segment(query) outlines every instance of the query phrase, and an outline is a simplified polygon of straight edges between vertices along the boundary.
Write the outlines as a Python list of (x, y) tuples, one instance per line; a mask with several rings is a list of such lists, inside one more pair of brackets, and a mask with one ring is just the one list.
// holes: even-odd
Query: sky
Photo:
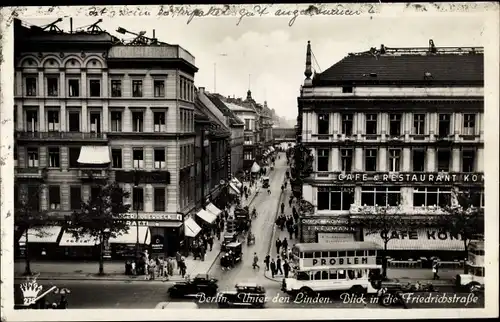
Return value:
[[(115, 32), (119, 26), (135, 32), (145, 31), (147, 36), (152, 37), (153, 30), (160, 41), (172, 44), (178, 44), (195, 56), (196, 65), (199, 69), (195, 76), (195, 85), (211, 92), (215, 91), (225, 96), (246, 97), (246, 93), (249, 88), (255, 101), (262, 103), (265, 101), (280, 116), (295, 120), (297, 113), (297, 99), (300, 87), (303, 84), (307, 41), (311, 40), (312, 50), (314, 55), (313, 66), (317, 73), (323, 71), (350, 53), (365, 51), (383, 44), (387, 47), (427, 47), (429, 39), (433, 39), (436, 46), (484, 46), (483, 41), (484, 19), (480, 16), (470, 16), (456, 15), (384, 17), (375, 15), (370, 17), (365, 15), (358, 17), (316, 17), (300, 16), (290, 28), (288, 24), (290, 18), (278, 18), (273, 16), (245, 18), (237, 25), (238, 17), (215, 18), (211, 17), (194, 18), (188, 25), (186, 17), (171, 18), (119, 17), (112, 18), (104, 17), (100, 27), (120, 38), (126, 37)], [(73, 15), (73, 29), (93, 23), (98, 19), (82, 15)], [(54, 18), (20, 18), (31, 24), (42, 25), (52, 22)], [(69, 31), (69, 18), (58, 24), (65, 31)], [(68, 18), (73, 12), (67, 11)]]

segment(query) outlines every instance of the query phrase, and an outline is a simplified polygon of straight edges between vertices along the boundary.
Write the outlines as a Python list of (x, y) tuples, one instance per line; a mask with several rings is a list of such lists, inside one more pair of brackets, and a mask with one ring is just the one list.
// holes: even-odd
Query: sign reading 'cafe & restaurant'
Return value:
[(484, 173), (416, 173), (412, 172), (410, 173), (404, 172), (394, 173), (390, 172), (386, 173), (361, 173), (357, 172), (355, 173), (343, 173), (335, 174), (333, 180), (341, 182), (402, 182), (420, 182), (424, 183), (429, 182), (471, 183), (484, 183)]

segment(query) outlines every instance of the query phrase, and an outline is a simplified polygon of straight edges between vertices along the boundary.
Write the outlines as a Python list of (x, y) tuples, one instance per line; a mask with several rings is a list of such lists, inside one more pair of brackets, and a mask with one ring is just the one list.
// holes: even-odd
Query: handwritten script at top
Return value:
[(244, 18), (271, 16), (286, 18), (290, 18), (288, 24), (291, 27), (296, 21), (299, 16), (359, 16), (363, 14), (376, 14), (373, 5), (357, 6), (356, 10), (347, 5), (338, 4), (333, 6), (316, 5), (311, 5), (306, 9), (301, 10), (297, 9), (293, 10), (289, 10), (281, 8), (276, 9), (269, 5), (254, 5), (253, 7), (245, 8), (233, 5), (213, 6), (200, 9), (189, 6), (162, 6), (158, 9), (150, 9), (143, 7), (131, 7), (129, 6), (121, 8), (105, 7), (90, 7), (87, 12), (88, 16), (99, 17), (97, 16), (118, 17), (170, 17), (174, 18), (179, 17), (183, 17), (187, 18), (187, 24), (191, 23), (195, 18), (212, 17), (235, 17), (238, 19), (236, 25), (239, 25)]

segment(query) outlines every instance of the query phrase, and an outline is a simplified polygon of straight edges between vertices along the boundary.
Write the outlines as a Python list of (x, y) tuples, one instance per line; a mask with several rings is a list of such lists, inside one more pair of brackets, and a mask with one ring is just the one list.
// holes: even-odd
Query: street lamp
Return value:
[[(134, 202), (136, 210), (136, 253), (136, 260), (139, 256), (139, 204), (138, 200)], [(136, 170), (134, 170), (134, 188), (138, 188), (140, 179), (139, 176), (139, 172)], [(134, 191), (132, 197), (134, 200)]]

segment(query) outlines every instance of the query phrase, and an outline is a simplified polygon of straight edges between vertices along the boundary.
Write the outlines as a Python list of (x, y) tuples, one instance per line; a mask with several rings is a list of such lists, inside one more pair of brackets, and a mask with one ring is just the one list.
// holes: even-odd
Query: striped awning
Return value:
[(184, 221), (184, 224), (185, 236), (190, 237), (196, 237), (199, 233), (201, 231), (201, 227), (191, 218), (189, 218)]
[(212, 203), (211, 203), (206, 206), (206, 210), (212, 213), (216, 216), (219, 216), (222, 212), (223, 211), (218, 208)]
[(56, 243), (61, 231), (62, 227), (60, 226), (44, 226), (34, 229), (34, 228), (24, 232), (19, 240), (19, 244), (23, 245), (26, 244), (26, 240), (28, 240), (28, 243)]

